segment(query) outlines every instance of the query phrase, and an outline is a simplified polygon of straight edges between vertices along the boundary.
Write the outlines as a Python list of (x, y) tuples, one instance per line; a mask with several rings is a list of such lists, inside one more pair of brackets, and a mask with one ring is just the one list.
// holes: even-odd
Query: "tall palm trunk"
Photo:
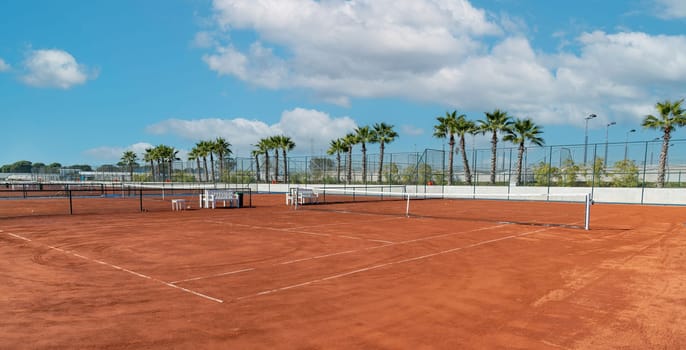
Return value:
[(460, 139), (460, 150), (462, 154), (462, 158), (464, 166), (465, 178), (466, 182), (470, 185), (472, 184), (472, 180), (471, 173), (470, 169), (466, 152), (464, 135)]
[(155, 180), (154, 164), (154, 160), (152, 159), (150, 159), (151, 175), (153, 183)]
[(517, 185), (521, 185), (522, 183), (522, 179), (521, 175), (522, 171), (522, 167), (524, 151), (525, 151), (524, 142), (522, 141), (519, 145), (518, 153), (517, 166), (517, 175), (516, 179), (517, 181)]
[(200, 161), (200, 157), (196, 158), (197, 167), (198, 171), (198, 179), (201, 183), (202, 179), (202, 173)]
[(490, 183), (495, 185), (496, 173), (496, 163), (497, 141), (497, 133), (493, 131), (493, 134), (491, 142), (492, 146), (491, 165)]
[(274, 156), (275, 162), (274, 181), (278, 182), (279, 180), (278, 173), (279, 175), (279, 155), (278, 150), (275, 150)]
[(341, 170), (341, 159), (340, 152), (338, 151), (336, 152), (337, 166), (337, 183), (339, 183), (341, 182), (340, 178)]
[(207, 162), (207, 158), (208, 157), (204, 156), (203, 159), (205, 174), (205, 179), (208, 183), (209, 182), (209, 178)]
[(377, 182), (380, 183), (382, 183), (383, 165), (384, 153), (385, 149), (385, 145), (383, 141), (381, 142), (380, 143), (380, 151), (379, 166)]
[(288, 183), (288, 167), (287, 154), (285, 149), (282, 149), (284, 173), (284, 183)]
[(214, 161), (213, 152), (210, 152), (210, 157), (211, 171), (212, 181), (213, 183), (216, 179), (215, 174), (215, 170), (214, 172), (215, 166)]
[(668, 157), (668, 152), (669, 144), (671, 137), (671, 130), (665, 129), (663, 137), (663, 142), (659, 160), (658, 169), (657, 187), (662, 188), (664, 187), (665, 179), (666, 166)]
[(449, 150), (450, 148), (449, 155), (449, 175), (448, 184), (451, 185), (453, 184), (453, 174), (454, 154), (454, 150), (455, 142), (454, 137), (451, 133), (449, 143)]
[(258, 184), (260, 181), (261, 174), (260, 173), (259, 158), (259, 154), (255, 154), (256, 173), (256, 175)]
[(349, 148), (349, 150), (347, 156), (347, 184), (351, 184), (352, 180), (352, 148)]
[(367, 168), (366, 149), (366, 144), (364, 143), (362, 143), (362, 148), (361, 146), (362, 152), (362, 171), (363, 183), (367, 184), (366, 172)]

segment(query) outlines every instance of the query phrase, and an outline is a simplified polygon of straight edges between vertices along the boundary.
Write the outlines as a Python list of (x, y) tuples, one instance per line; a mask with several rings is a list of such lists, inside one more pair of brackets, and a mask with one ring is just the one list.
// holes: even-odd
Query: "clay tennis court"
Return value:
[[(0, 200), (0, 348), (108, 348), (328, 349), (333, 348), (400, 349), (686, 349), (686, 207), (597, 204), (593, 208), (590, 232), (570, 226), (570, 221), (582, 220), (579, 207), (555, 203), (504, 203), (496, 201), (425, 201), (423, 209), (442, 215), (417, 217), (355, 212), (352, 207), (317, 210), (304, 206), (298, 211), (284, 205), (284, 195), (253, 195), (253, 208), (170, 211), (168, 201), (159, 201), (159, 210), (140, 212), (120, 210), (64, 215), (64, 200)], [(497, 221), (497, 214), (519, 213), (523, 222)], [(109, 199), (92, 198), (79, 203), (85, 207), (101, 207)], [(564, 222), (564, 227), (538, 221), (545, 216)], [(403, 203), (364, 203), (378, 207)], [(456, 218), (445, 218), (452, 210)]]

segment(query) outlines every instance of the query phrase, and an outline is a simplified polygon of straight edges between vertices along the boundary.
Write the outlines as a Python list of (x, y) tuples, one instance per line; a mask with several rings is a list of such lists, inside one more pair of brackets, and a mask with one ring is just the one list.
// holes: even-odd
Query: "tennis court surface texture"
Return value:
[[(592, 207), (591, 231), (565, 226), (529, 224), (465, 217), (441, 218), (365, 213), (348, 210), (311, 210), (305, 205), (297, 210), (284, 204), (284, 195), (254, 194), (253, 207), (68, 215), (11, 215), (12, 208), (42, 204), (40, 199), (0, 201), (0, 263), (0, 348), (214, 349), (686, 349), (686, 207), (673, 207), (599, 204)], [(467, 201), (454, 203), (456, 212), (498, 212), (498, 201)], [(555, 203), (521, 203), (522, 214), (545, 209), (561, 213), (568, 209)], [(440, 211), (450, 212), (439, 200)]]

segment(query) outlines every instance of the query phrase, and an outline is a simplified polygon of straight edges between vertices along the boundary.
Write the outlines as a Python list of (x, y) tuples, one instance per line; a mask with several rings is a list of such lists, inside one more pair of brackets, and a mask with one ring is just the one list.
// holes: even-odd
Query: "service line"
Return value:
[(340, 278), (356, 274), (390, 266), (427, 259), (435, 256), (447, 254), (472, 248), (497, 242), (521, 237), (549, 230), (551, 228), (542, 228), (537, 230), (525, 232), (520, 234), (512, 235), (473, 243), (465, 246), (457, 247), (429, 254), (390, 262), (370, 266), (342, 273), (287, 286), (261, 291), (257, 293), (236, 298), (236, 300), (240, 300), (274, 293), (312, 284)]

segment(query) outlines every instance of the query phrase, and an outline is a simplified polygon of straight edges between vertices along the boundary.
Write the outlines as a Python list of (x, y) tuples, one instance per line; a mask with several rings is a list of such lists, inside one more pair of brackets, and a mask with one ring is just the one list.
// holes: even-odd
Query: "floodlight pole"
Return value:
[(615, 123), (617, 122), (611, 122), (606, 124), (606, 132), (605, 145), (605, 149), (604, 160), (605, 168), (607, 168), (608, 161), (607, 156), (608, 158), (608, 151), (609, 131), (609, 127), (617, 124)]
[(585, 118), (585, 134), (584, 153), (584, 164), (586, 164), (587, 160), (587, 156), (588, 136), (588, 122), (589, 120), (597, 117), (597, 115), (595, 114), (591, 114), (586, 117)]
[(627, 130), (625, 142), (624, 158), (625, 162), (627, 160), (628, 148), (628, 142), (629, 134), (637, 131), (634, 129), (632, 129), (628, 131)]

